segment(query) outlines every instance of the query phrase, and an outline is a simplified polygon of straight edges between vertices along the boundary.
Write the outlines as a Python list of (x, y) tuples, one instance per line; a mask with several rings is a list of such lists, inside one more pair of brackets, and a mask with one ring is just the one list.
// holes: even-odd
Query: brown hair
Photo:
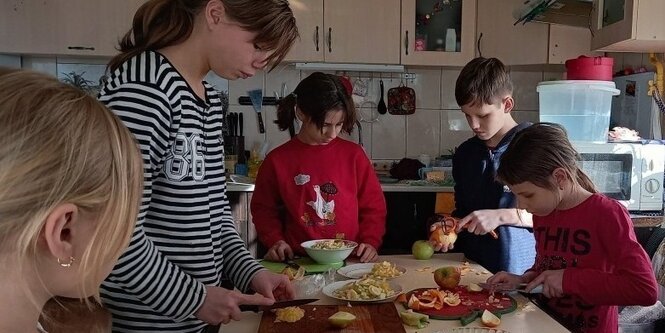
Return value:
[(462, 106), (470, 103), (474, 105), (479, 103), (491, 105), (496, 103), (498, 99), (507, 94), (512, 94), (513, 90), (513, 84), (509, 72), (502, 62), (496, 58), (487, 58), (479, 57), (472, 60), (463, 67), (456, 81), (455, 92), (455, 97), (458, 105)]
[[(106, 266), (115, 262), (127, 245), (133, 232), (141, 198), (143, 177), (142, 159), (132, 135), (118, 118), (92, 96), (53, 77), (30, 71), (0, 71), (0, 112), (0, 217), (0, 253), (14, 255), (18, 272), (27, 270), (26, 266), (36, 267), (44, 252), (38, 246), (45, 219), (61, 203), (70, 203), (95, 217), (92, 236), (81, 255), (72, 266), (82, 278), (83, 284), (72, 288), (85, 295), (93, 295), (99, 302), (98, 285), (106, 276)], [(26, 290), (26, 296), (34, 301), (31, 290)]]
[(280, 100), (277, 111), (277, 119), (275, 122), (278, 126), (280, 130), (284, 131), (290, 127), (296, 117), (295, 108), (296, 104), (300, 111), (305, 115), (322, 130), (325, 120), (326, 113), (331, 110), (340, 109), (345, 113), (344, 123), (342, 129), (350, 134), (356, 121), (356, 109), (349, 93), (342, 83), (339, 77), (335, 75), (318, 72), (314, 72), (299, 83), (293, 93)]
[(552, 172), (557, 168), (563, 168), (574, 183), (578, 184), (588, 191), (594, 193), (598, 192), (590, 179), (579, 167), (577, 163), (579, 156), (568, 139), (565, 129), (558, 124), (550, 123), (537, 123), (524, 129), (517, 133), (502, 156), (500, 166), (497, 172), (497, 178), (502, 182), (509, 185), (530, 182), (537, 186), (552, 190), (556, 189), (556, 185), (551, 180)]
[(266, 62), (272, 70), (286, 55), (294, 42), (299, 36), (294, 16), (287, 0), (149, 0), (140, 7), (135, 14), (131, 28), (122, 39), (119, 44), (119, 49), (121, 53), (112, 58), (108, 66), (110, 71), (116, 70), (127, 60), (147, 50), (156, 50), (182, 42), (190, 36), (193, 30), (195, 18), (205, 7), (209, 1), (221, 1), (225, 9), (226, 15), (245, 29), (252, 32), (257, 32), (255, 43), (259, 44), (267, 50), (274, 52), (268, 56)]

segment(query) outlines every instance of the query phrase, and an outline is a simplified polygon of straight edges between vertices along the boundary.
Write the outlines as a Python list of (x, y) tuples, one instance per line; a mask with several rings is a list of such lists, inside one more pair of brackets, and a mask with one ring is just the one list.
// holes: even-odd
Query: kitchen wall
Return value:
[[(417, 109), (415, 114), (406, 116), (378, 115), (378, 121), (371, 123), (363, 123), (362, 139), (369, 157), (374, 160), (397, 160), (403, 157), (417, 157), (420, 153), (435, 156), (447, 153), (472, 135), (465, 120), (454, 99), (454, 85), (460, 68), (425, 68), (408, 68), (406, 72), (416, 74), (414, 79), (404, 81), (407, 85), (415, 89), (417, 96)], [(248, 80), (226, 81), (211, 74), (207, 79), (220, 90), (229, 90), (230, 111), (244, 113), (245, 125), (246, 149), (268, 142), (271, 149), (287, 141), (288, 133), (279, 131), (274, 123), (277, 109), (273, 106), (264, 106), (263, 115), (267, 133), (259, 134), (253, 107), (238, 105), (238, 97), (245, 95), (248, 90), (263, 87), (265, 96), (274, 96), (273, 92), (280, 92), (282, 83), (286, 83), (289, 91), (293, 90), (299, 81), (312, 72), (296, 70), (292, 65), (282, 65), (269, 73), (261, 72)], [(73, 72), (84, 73), (85, 78), (95, 83), (103, 73), (107, 59), (88, 59), (0, 55), (0, 66), (21, 67), (41, 71), (63, 78), (65, 74)], [(515, 86), (514, 94), (517, 103), (512, 115), (519, 121), (538, 121), (538, 97), (535, 88), (539, 81), (562, 79), (564, 70), (552, 71), (512, 69), (512, 75)], [(383, 79), (386, 91), (400, 84), (399, 74), (381, 73), (363, 73), (347, 72), (351, 78), (372, 78), (367, 99), (378, 101), (378, 80)], [(610, 53), (615, 60), (615, 71), (627, 67), (653, 69), (646, 54), (634, 53)], [(363, 108), (359, 111), (368, 116), (377, 116), (372, 108)], [(358, 132), (354, 131), (349, 139), (358, 141)]]

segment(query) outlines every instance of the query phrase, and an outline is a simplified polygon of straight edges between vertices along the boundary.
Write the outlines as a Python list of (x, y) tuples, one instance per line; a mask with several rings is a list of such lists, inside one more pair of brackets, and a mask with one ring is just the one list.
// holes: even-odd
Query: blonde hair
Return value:
[[(0, 247), (15, 254), (19, 272), (24, 272), (28, 264), (36, 267), (41, 252), (38, 243), (45, 219), (54, 208), (63, 203), (75, 204), (81, 211), (95, 215), (95, 224), (92, 238), (71, 269), (77, 269), (84, 282), (78, 288), (82, 295), (92, 295), (99, 301), (99, 290), (90, 290), (90, 281), (102, 281), (106, 276), (105, 268), (116, 260), (127, 245), (133, 231), (140, 201), (142, 185), (142, 160), (133, 137), (118, 118), (93, 97), (50, 76), (28, 71), (9, 71), (0, 69), (0, 185)], [(28, 290), (28, 297), (34, 300), (33, 294)]]
[[(119, 49), (121, 53), (112, 58), (108, 66), (111, 71), (115, 71), (127, 60), (147, 50), (156, 50), (183, 42), (190, 36), (193, 30), (195, 18), (205, 7), (210, 0), (149, 0), (138, 9), (133, 19), (131, 30), (125, 34), (119, 44)], [(257, 33), (254, 43), (260, 44), (273, 53), (269, 55), (266, 61), (270, 69), (274, 68), (287, 54), (294, 42), (299, 36), (295, 18), (287, 0), (219, 0), (223, 5), (227, 16), (248, 31)]]

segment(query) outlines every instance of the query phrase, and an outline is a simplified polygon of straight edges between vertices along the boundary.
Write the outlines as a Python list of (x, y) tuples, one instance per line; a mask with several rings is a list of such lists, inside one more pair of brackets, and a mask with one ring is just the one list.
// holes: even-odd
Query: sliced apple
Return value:
[(471, 292), (481, 292), (483, 289), (478, 284), (474, 283), (469, 283), (467, 286), (467, 290)]
[(329, 317), (328, 320), (333, 326), (340, 328), (344, 328), (346, 327), (353, 322), (356, 318), (356, 316), (348, 312), (343, 311), (339, 311)]
[(482, 313), (481, 320), (482, 324), (488, 327), (497, 327), (500, 323), (501, 322), (500, 318), (491, 312), (487, 310), (484, 310), (483, 315)]

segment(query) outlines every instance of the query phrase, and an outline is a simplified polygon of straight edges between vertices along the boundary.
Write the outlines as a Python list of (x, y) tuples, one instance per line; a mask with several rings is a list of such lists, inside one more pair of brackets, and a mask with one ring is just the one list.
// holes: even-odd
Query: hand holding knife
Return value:
[(293, 299), (295, 300), (281, 301), (277, 301), (273, 304), (268, 306), (260, 305), (239, 305), (240, 310), (244, 312), (249, 311), (257, 312), (292, 306), (296, 306), (303, 305), (318, 301), (320, 299)]

